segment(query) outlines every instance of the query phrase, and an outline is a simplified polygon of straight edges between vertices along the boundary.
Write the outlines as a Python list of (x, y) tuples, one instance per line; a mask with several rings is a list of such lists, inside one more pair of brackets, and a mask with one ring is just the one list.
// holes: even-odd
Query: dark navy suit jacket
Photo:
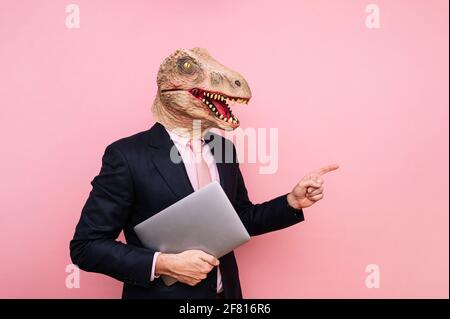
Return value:
[[(122, 298), (215, 298), (216, 292), (217, 268), (213, 269), (205, 279), (193, 287), (179, 282), (171, 286), (166, 286), (160, 278), (150, 281), (154, 251), (143, 247), (133, 229), (134, 226), (186, 196), (194, 191), (191, 185), (183, 163), (176, 163), (170, 159), (170, 153), (173, 143), (164, 127), (157, 122), (151, 129), (117, 141), (108, 146), (105, 151), (100, 172), (92, 181), (92, 190), (82, 211), (73, 239), (70, 243), (71, 260), (83, 270), (105, 274), (124, 282)], [(249, 199), (242, 175), (236, 159), (234, 147), (231, 142), (216, 134), (210, 134), (206, 140), (208, 144), (215, 139), (219, 139), (226, 148), (231, 146), (234, 156), (227, 163), (223, 159), (225, 152), (212, 151), (216, 159), (221, 185), (250, 235), (257, 235), (287, 227), (303, 220), (302, 210), (294, 210), (288, 204), (285, 195), (260, 204), (252, 204)], [(225, 298), (242, 298), (238, 269), (234, 253), (232, 252), (219, 259)], [(117, 237), (123, 229), (127, 244), (117, 241)], [(222, 159), (215, 156), (220, 152)]]

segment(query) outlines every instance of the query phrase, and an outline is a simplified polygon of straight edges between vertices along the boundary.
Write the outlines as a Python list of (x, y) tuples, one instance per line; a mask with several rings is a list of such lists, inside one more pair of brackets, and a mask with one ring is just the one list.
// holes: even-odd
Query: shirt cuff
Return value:
[(155, 271), (156, 263), (158, 256), (162, 253), (160, 252), (155, 252), (153, 258), (151, 273), (150, 280), (151, 282), (154, 281), (155, 278), (159, 278), (159, 274), (158, 276), (155, 276)]

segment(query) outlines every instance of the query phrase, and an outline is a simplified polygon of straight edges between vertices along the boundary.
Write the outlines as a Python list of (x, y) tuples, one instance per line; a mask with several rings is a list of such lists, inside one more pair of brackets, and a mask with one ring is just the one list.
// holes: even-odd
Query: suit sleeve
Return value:
[(116, 240), (122, 229), (126, 226), (133, 203), (134, 195), (132, 177), (125, 158), (121, 153), (110, 145), (106, 149), (102, 161), (101, 171), (92, 182), (92, 190), (82, 211), (73, 239), (70, 243), (70, 253), (73, 262), (86, 271), (101, 273), (127, 283), (147, 287), (150, 283), (151, 271), (154, 251), (145, 248), (129, 245)]
[(235, 208), (242, 222), (251, 236), (259, 235), (265, 233), (282, 229), (298, 223), (304, 220), (303, 211), (292, 208), (287, 201), (287, 194), (278, 197), (268, 201), (258, 204), (253, 204), (249, 199), (248, 194), (241, 171), (238, 166), (237, 175), (237, 191)]

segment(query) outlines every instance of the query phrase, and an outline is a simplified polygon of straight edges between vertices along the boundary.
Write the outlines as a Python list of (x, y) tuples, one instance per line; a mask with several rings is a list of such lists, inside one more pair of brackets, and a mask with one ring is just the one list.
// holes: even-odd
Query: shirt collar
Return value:
[[(186, 147), (190, 146), (190, 139), (187, 137), (181, 136), (176, 134), (176, 133), (165, 128), (171, 139), (175, 144), (181, 146)], [(205, 143), (205, 141), (203, 137), (202, 140), (202, 145), (206, 144)]]

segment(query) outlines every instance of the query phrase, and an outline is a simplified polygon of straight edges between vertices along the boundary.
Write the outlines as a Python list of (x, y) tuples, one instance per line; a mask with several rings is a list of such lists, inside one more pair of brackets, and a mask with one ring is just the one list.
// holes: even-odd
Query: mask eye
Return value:
[(197, 69), (198, 69), (196, 63), (192, 58), (188, 57), (182, 57), (184, 58), (180, 58), (177, 62), (177, 67), (178, 71), (182, 74), (188, 75), (192, 75), (196, 73)]
[(185, 70), (189, 70), (191, 67), (191, 63), (189, 62), (184, 62), (183, 67)]

